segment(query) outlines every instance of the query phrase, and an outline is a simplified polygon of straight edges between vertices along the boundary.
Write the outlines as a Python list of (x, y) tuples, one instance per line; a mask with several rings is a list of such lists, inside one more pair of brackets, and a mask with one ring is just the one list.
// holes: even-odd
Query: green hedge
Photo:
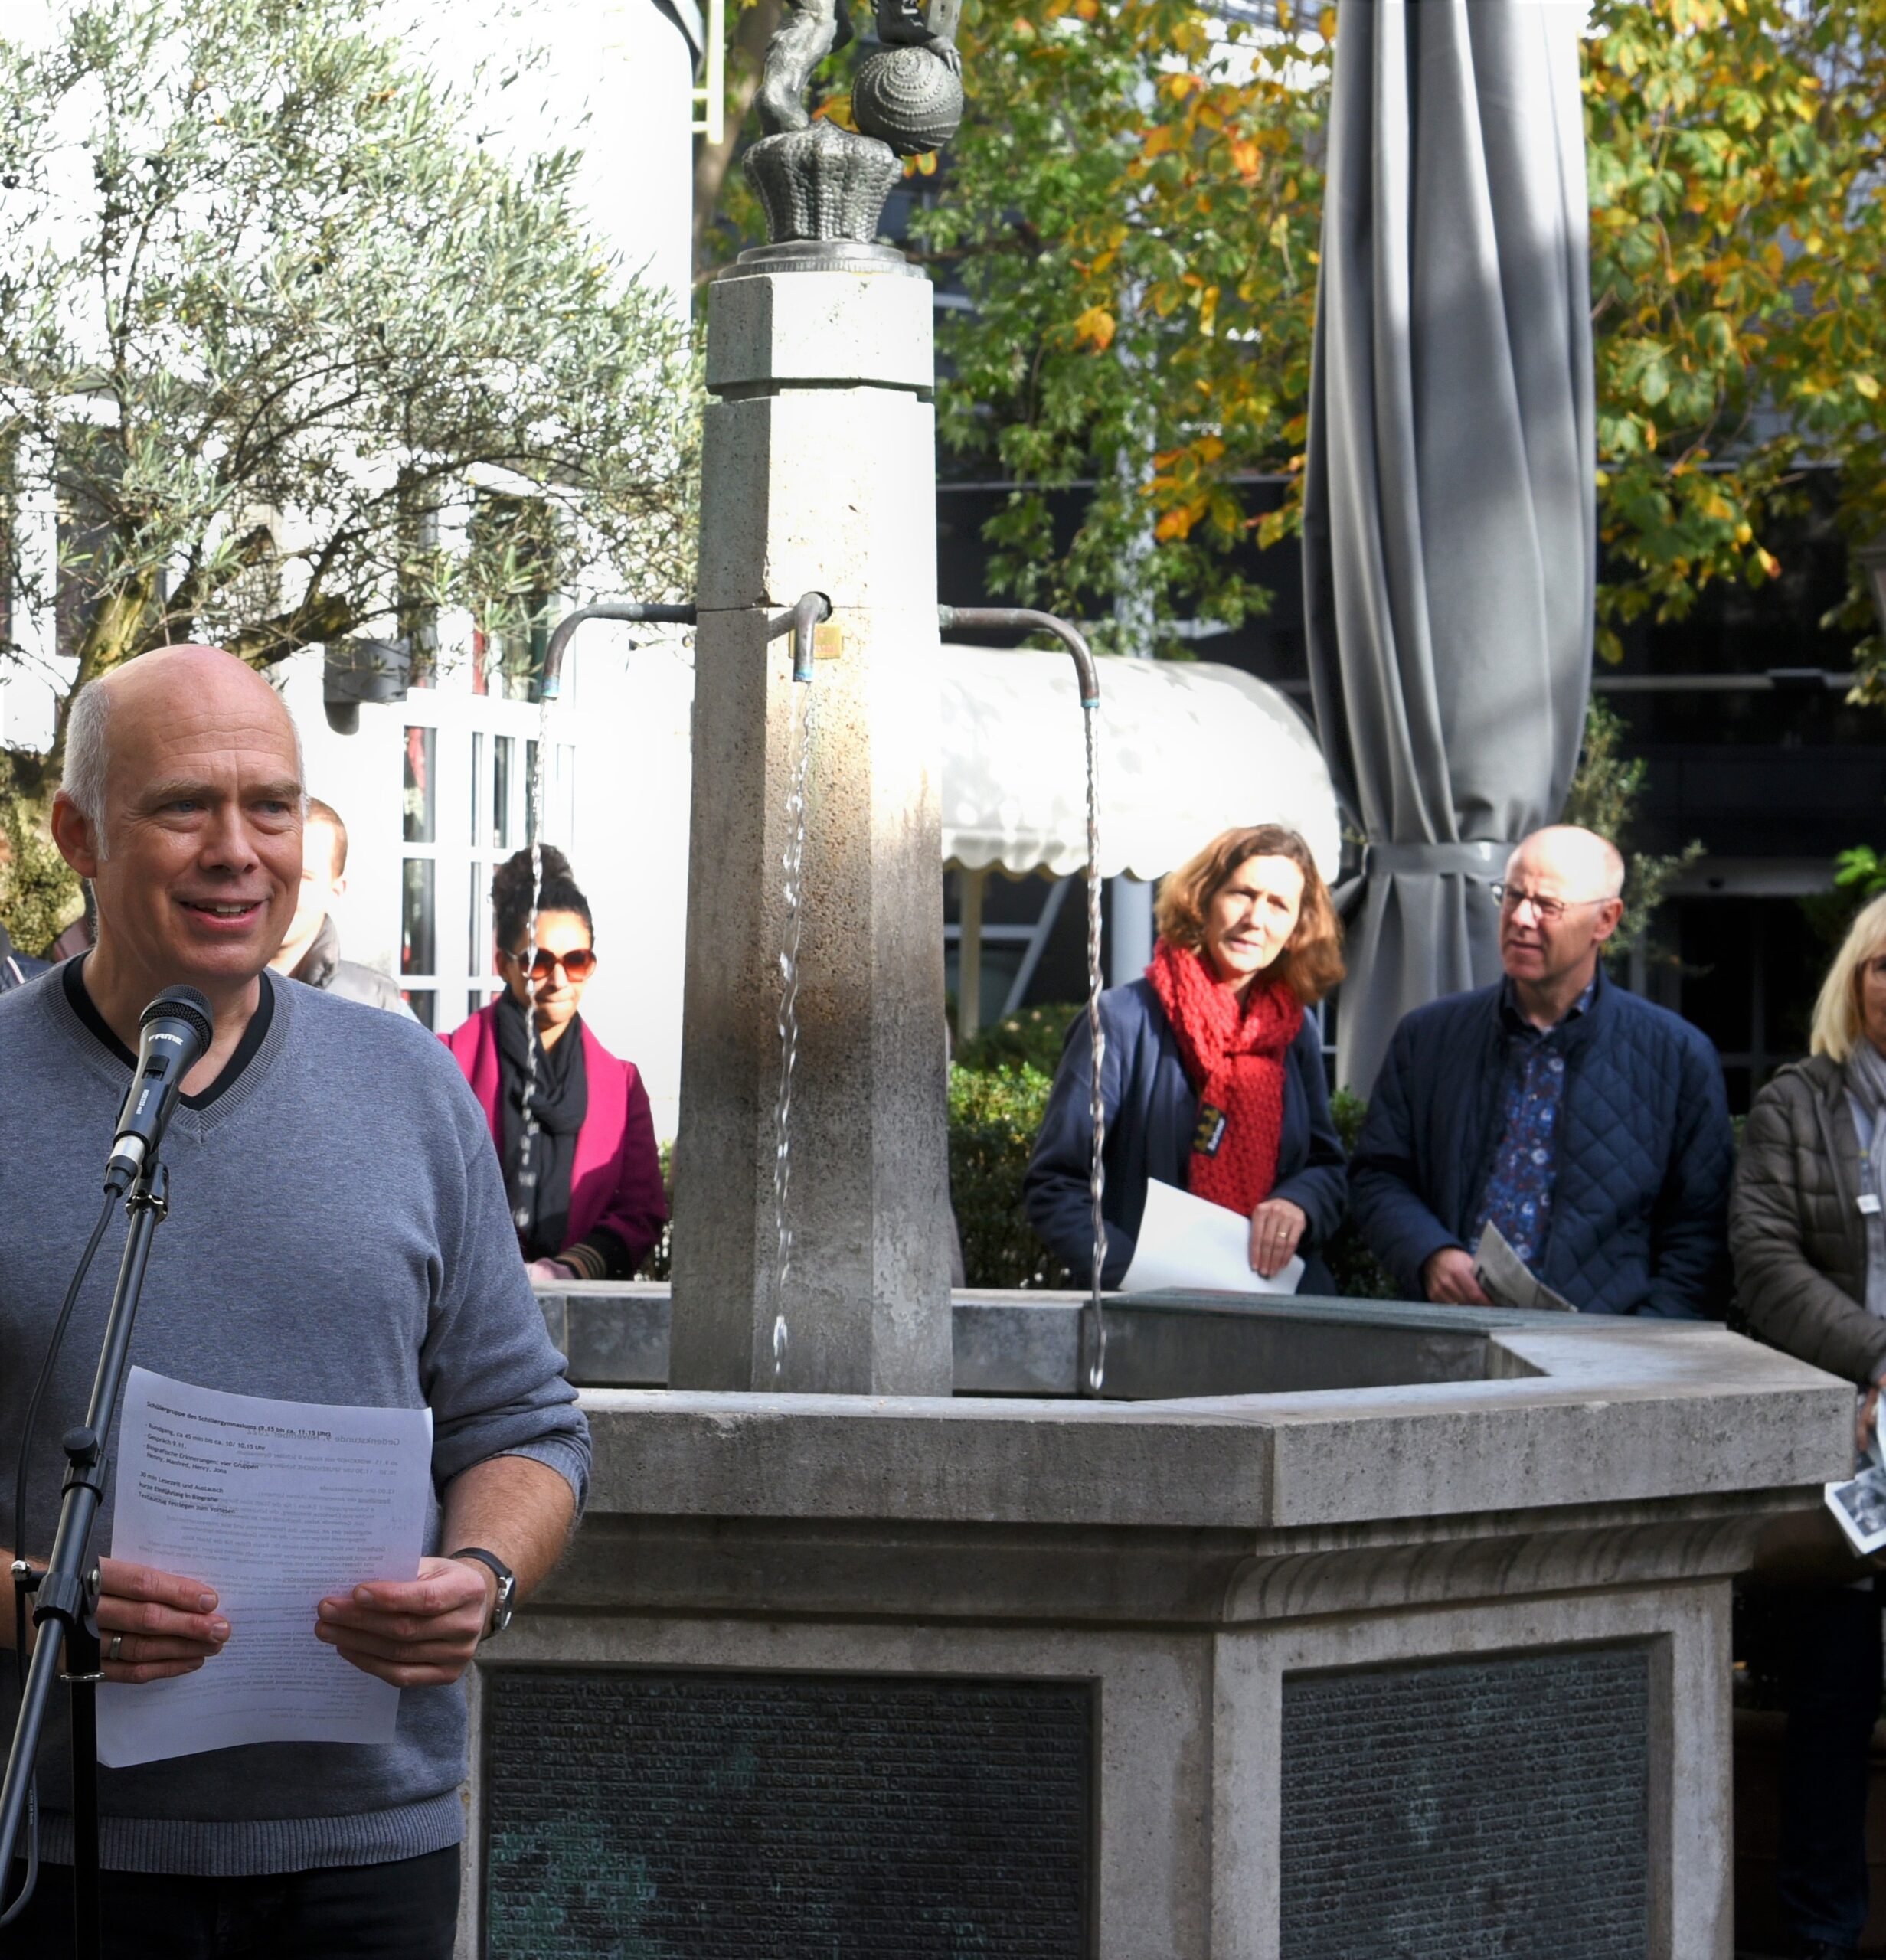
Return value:
[[(1347, 1214), (1323, 1253), (1339, 1295), (1352, 1298), (1391, 1299), (1397, 1297), (1397, 1290), (1387, 1272), (1364, 1243), (1351, 1217)], [(1348, 1089), (1339, 1089), (1332, 1097), (1332, 1116), (1345, 1153), (1352, 1155), (1368, 1106), (1365, 1100)]]
[(1022, 1180), (1052, 1085), (1051, 1075), (1025, 1063), (982, 1070), (959, 1064), (950, 1069), (949, 1143), (951, 1194), (962, 1243), (966, 1282), (972, 1288), (1056, 1288), (1081, 1285), (1043, 1245), (1024, 1216), (1021, 1205)]
[(1051, 1004), (1024, 1009), (982, 1029), (962, 1045), (954, 1057), (958, 1065), (970, 1071), (985, 1073), (1001, 1069), (1030, 1068), (1051, 1079), (1058, 1066), (1067, 1031), (1074, 1018), (1086, 1013), (1085, 1003)]

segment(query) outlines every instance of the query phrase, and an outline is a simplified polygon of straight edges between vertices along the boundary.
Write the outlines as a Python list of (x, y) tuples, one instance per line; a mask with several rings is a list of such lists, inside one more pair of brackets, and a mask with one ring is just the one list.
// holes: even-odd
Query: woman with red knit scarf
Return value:
[[(1302, 837), (1281, 825), (1229, 830), (1162, 881), (1155, 913), (1159, 938), (1145, 978), (1103, 994), (1106, 1256), (1102, 1283), (1117, 1286), (1131, 1262), (1150, 1178), (1162, 1180), (1248, 1217), (1251, 1268), (1268, 1279), (1300, 1251), (1306, 1259), (1302, 1292), (1329, 1292), (1332, 1283), (1316, 1251), (1339, 1223), (1347, 1199), (1345, 1155), (1332, 1122), (1317, 1028), (1305, 1012), (1342, 977), (1339, 926), (1326, 887)], [(1090, 1040), (1084, 1014), (1072, 1024), (1025, 1184), (1025, 1208), (1044, 1243), (1080, 1275), (1092, 1257), (1088, 1181), (1093, 1130), (1089, 1114)]]

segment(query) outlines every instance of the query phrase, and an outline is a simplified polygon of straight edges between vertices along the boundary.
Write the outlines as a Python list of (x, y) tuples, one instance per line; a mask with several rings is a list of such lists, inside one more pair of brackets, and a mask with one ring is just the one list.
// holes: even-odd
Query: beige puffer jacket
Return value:
[(1865, 1309), (1866, 1241), (1864, 1219), (1859, 1211), (1859, 1145), (1841, 1067), (1824, 1056), (1782, 1068), (1757, 1096), (1747, 1122), (1733, 1187), (1728, 1228), (1740, 1312), (1753, 1332), (1789, 1354), (1861, 1384), (1877, 1380), (1886, 1367), (1886, 1321)]

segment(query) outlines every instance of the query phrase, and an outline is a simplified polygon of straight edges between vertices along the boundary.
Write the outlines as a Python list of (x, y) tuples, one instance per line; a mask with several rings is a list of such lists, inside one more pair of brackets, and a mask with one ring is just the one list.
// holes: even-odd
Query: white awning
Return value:
[[(1328, 771), (1309, 725), (1279, 691), (1234, 668), (1215, 664), (1106, 658), (1099, 664), (1102, 871), (1148, 880), (1163, 876), (1228, 827), (1266, 822), (1286, 824), (1305, 838), (1326, 880), (1335, 882), (1340, 849), (1339, 815)], [(997, 868), (1017, 876), (1041, 870), (1056, 877), (1080, 874), (1086, 863), (1086, 792), (1083, 720), (1073, 662), (1061, 651), (1006, 652), (946, 645), (942, 652), (943, 843), (945, 861), (970, 870)]]

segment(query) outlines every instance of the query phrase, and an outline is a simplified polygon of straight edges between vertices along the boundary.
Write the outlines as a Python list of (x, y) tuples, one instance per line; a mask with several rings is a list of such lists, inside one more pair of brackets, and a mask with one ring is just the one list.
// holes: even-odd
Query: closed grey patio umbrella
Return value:
[(1363, 886), (1349, 913), (1348, 969), (1339, 1008), (1339, 1080), (1366, 1094), (1399, 1018), (1414, 1006), (1497, 977), (1497, 913), (1489, 891), (1515, 841), (1558, 813), (1577, 762), (1590, 677), (1595, 569), (1594, 439), (1585, 165), (1577, 57), (1582, 7), (1507, 0), (1342, 0), (1338, 18), (1309, 424), (1303, 541), (1309, 652), (1318, 724), (1339, 791), (1368, 841)]

